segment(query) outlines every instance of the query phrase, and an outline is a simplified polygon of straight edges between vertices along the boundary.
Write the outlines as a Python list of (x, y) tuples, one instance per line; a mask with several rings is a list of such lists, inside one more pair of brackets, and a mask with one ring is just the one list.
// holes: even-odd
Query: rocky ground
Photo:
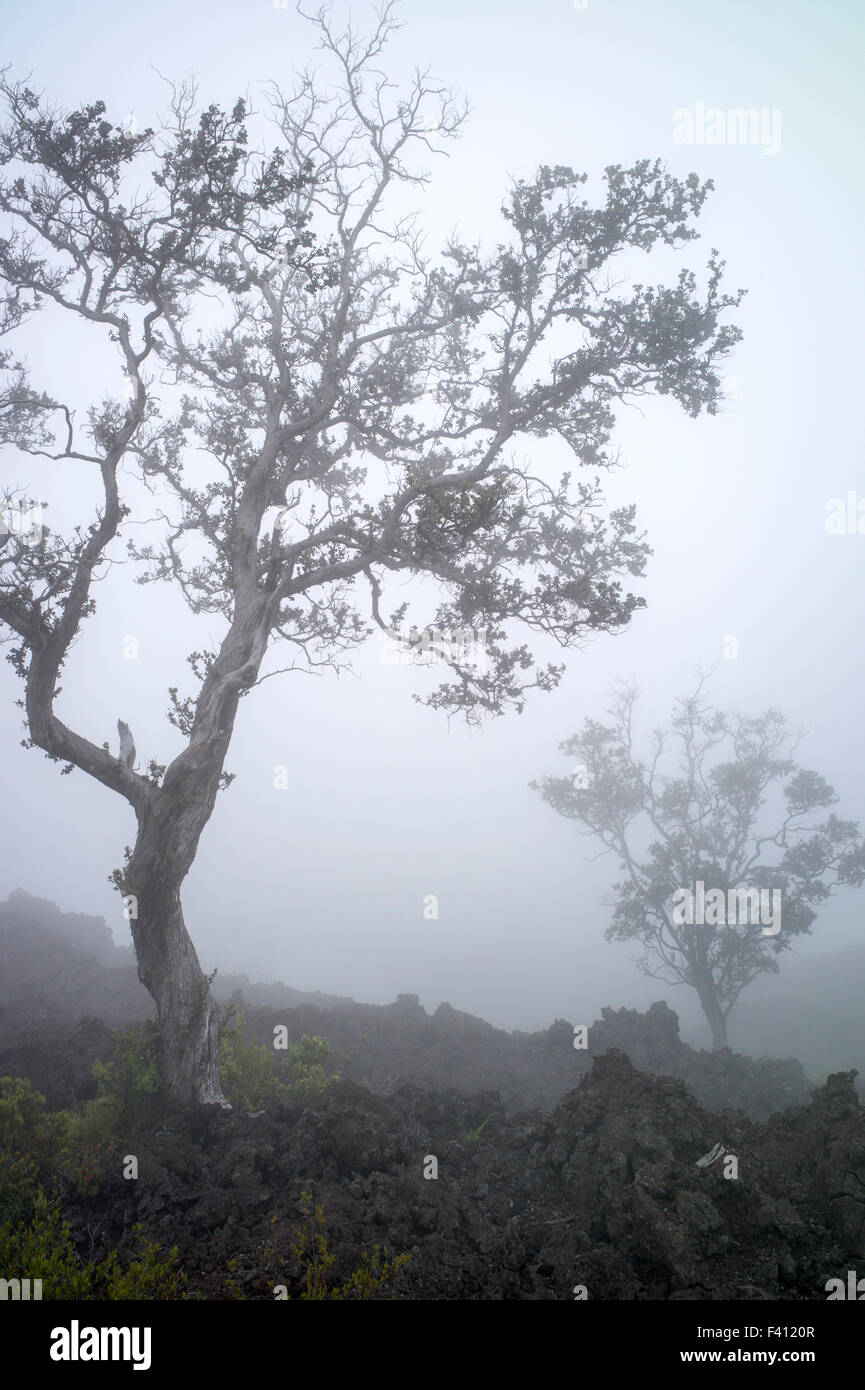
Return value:
[[(248, 1032), (269, 1044), (278, 1023), (296, 1040), (306, 1033), (328, 1036), (341, 1080), (308, 1102), (273, 1105), (257, 1113), (216, 1109), (172, 1114), (125, 1147), (98, 1151), (89, 1183), (69, 1184), (63, 1207), (82, 1259), (136, 1252), (135, 1224), (165, 1249), (175, 1246), (192, 1295), (210, 1299), (298, 1297), (309, 1262), (294, 1248), (305, 1231), (308, 1251), (322, 1232), (335, 1262), (326, 1272), (329, 1285), (347, 1281), (377, 1245), (409, 1258), (372, 1297), (413, 1299), (753, 1299), (826, 1300), (826, 1282), (862, 1265), (865, 1221), (865, 1129), (853, 1071), (837, 1073), (814, 1091), (797, 1062), (694, 1051), (679, 1039), (677, 1016), (661, 1001), (644, 1013), (608, 1009), (589, 1027), (586, 1049), (575, 1049), (573, 1024), (562, 1019), (538, 1034), (507, 1033), (445, 1004), (429, 1016), (411, 994), (386, 1007), (300, 996), (283, 986), (266, 988), (253, 1007), (242, 982), (229, 982), (235, 1003), (246, 1006)], [(76, 937), (30, 899), (0, 913), (0, 1075), (28, 1076), (53, 1108), (78, 1104), (94, 1095), (93, 1061), (111, 1057), (114, 1027), (146, 1016), (133, 970), (88, 918)], [(124, 1177), (130, 1151), (138, 1161), (138, 1177)], [(309, 1204), (323, 1208), (318, 1231)]]
[[(85, 1251), (115, 1246), (132, 1255), (134, 1222), (165, 1247), (176, 1244), (192, 1290), (207, 1298), (274, 1299), (277, 1285), (298, 1297), (303, 1266), (288, 1252), (303, 1224), (302, 1192), (322, 1206), (334, 1281), (345, 1281), (375, 1243), (411, 1258), (375, 1297), (405, 1299), (573, 1299), (581, 1289), (590, 1300), (747, 1299), (826, 1300), (825, 1282), (861, 1265), (865, 1201), (865, 1133), (852, 1075), (836, 1074), (804, 1105), (778, 1113), (762, 1124), (734, 1111), (708, 1112), (680, 1081), (641, 1073), (620, 1049), (596, 1057), (590, 1071), (547, 1115), (537, 1110), (508, 1115), (497, 1096), (403, 1086), (387, 1098), (343, 1081), (304, 1106), (281, 1106), (256, 1114), (217, 1111), (175, 1115), (137, 1140), (138, 1180), (125, 1180), (118, 1160), (104, 1161), (97, 1197), (72, 1205), (73, 1234)], [(704, 1167), (697, 1162), (719, 1145), (725, 1154)]]

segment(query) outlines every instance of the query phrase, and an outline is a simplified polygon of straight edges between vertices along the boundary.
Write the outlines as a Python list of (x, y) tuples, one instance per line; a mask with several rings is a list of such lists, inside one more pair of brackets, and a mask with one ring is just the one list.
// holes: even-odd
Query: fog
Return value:
[[(725, 411), (691, 420), (669, 399), (621, 410), (614, 437), (622, 467), (603, 479), (608, 507), (633, 503), (653, 552), (646, 578), (633, 583), (648, 603), (620, 635), (595, 637), (581, 652), (536, 651), (568, 666), (554, 693), (529, 692), (526, 708), (473, 728), (412, 701), (433, 686), (432, 673), (383, 661), (377, 635), (353, 658), (353, 672), (275, 675), (242, 701), (227, 766), (236, 779), (220, 797), (184, 890), (184, 914), (204, 967), (380, 1003), (411, 991), (431, 1010), (442, 1000), (508, 1029), (541, 1029), (558, 1017), (590, 1022), (604, 1005), (642, 1007), (661, 997), (680, 1013), (684, 1035), (708, 1046), (708, 1033), (692, 994), (640, 976), (628, 948), (604, 941), (617, 865), (542, 802), (530, 781), (571, 771), (558, 746), (590, 717), (603, 718), (612, 684), (623, 677), (639, 684), (638, 735), (666, 721), (675, 698), (693, 687), (696, 669), (714, 670), (707, 692), (718, 707), (754, 714), (775, 706), (806, 734), (797, 756), (836, 787), (841, 816), (865, 818), (861, 705), (865, 537), (826, 532), (827, 502), (865, 493), (860, 434), (862, 157), (858, 87), (862, 8), (734, 1), (722, 7), (614, 1), (409, 4), (386, 65), (395, 81), (419, 64), (469, 97), (474, 113), (447, 157), (428, 160), (433, 182), (416, 196), (431, 251), (454, 228), (492, 248), (503, 233), (499, 209), (510, 180), (544, 163), (586, 171), (592, 196), (606, 166), (659, 156), (677, 178), (694, 171), (716, 184), (699, 220), (700, 240), (646, 261), (646, 278), (669, 279), (682, 264), (701, 272), (714, 246), (726, 262), (725, 287), (746, 288)], [(197, 74), (202, 101), (230, 104), (310, 59), (310, 30), (298, 16), (267, 1), (128, 7), (84, 2), (6, 10), (6, 53), (18, 75), (65, 107), (105, 99), (112, 119), (154, 124), (169, 79)], [(132, 809), (106, 789), (21, 747), (20, 685), (4, 663), (0, 684), (5, 793), (0, 810), (0, 896), (20, 887), (72, 911), (105, 915), (119, 944), (130, 940), (121, 901), (108, 879), (135, 835)], [(217, 618), (194, 618), (168, 586), (136, 586), (133, 566), (112, 568), (65, 669), (58, 713), (97, 744), (115, 740), (118, 717), (132, 726), (140, 760), (168, 761), (182, 743), (165, 718), (169, 686), (192, 690), (185, 655), (221, 636)], [(38, 316), (26, 333), (34, 384), (80, 405), (118, 389), (117, 368), (56, 321)], [(780, 144), (678, 144), (675, 112), (699, 106), (780, 112)], [(5, 450), (2, 477), (52, 501), (48, 522), (91, 521), (92, 505), (75, 474)], [(846, 889), (829, 901), (786, 959), (825, 956), (862, 941), (860, 897)], [(564, 448), (545, 440), (537, 459), (554, 477), (572, 465)], [(757, 984), (743, 996), (739, 1017), (760, 997)], [(424, 918), (426, 895), (438, 898), (438, 918)], [(274, 787), (276, 766), (288, 767), (288, 788)], [(373, 13), (365, 1), (352, 8), (359, 25)], [(138, 659), (125, 658), (130, 635), (138, 639)]]

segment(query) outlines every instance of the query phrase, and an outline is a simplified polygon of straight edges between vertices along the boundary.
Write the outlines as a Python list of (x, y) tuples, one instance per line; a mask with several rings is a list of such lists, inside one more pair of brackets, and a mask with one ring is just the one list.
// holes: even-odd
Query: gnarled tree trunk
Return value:
[[(213, 1103), (226, 1105), (219, 1077), (218, 1018), (215, 1004), (184, 921), (178, 886), (165, 879), (137, 893), (137, 916), (131, 923), (140, 979), (156, 1002), (164, 1075), (172, 1099), (181, 1106)], [(131, 860), (128, 884), (137, 882), (136, 850)]]
[(165, 1081), (173, 1101), (180, 1106), (215, 1103), (227, 1106), (219, 1079), (218, 1018), (215, 1003), (184, 920), (180, 896), (181, 886), (196, 856), (200, 837), (212, 814), (242, 690), (256, 679), (266, 646), (268, 628), (252, 604), (253, 616), (238, 614), (204, 683), (197, 705), (188, 747), (169, 768), (163, 783), (137, 807), (139, 829), (136, 845), (122, 876), (125, 893), (135, 898), (135, 913), (131, 921), (140, 979), (156, 1001)]

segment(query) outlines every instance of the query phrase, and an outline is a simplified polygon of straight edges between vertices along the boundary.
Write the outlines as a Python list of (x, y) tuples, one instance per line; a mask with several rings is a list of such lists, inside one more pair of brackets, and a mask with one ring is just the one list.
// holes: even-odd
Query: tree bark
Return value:
[(711, 1029), (713, 1051), (718, 1051), (728, 1046), (727, 1035), (727, 1019), (721, 1009), (712, 986), (698, 984), (697, 989), (702, 1009)]
[(180, 1106), (217, 1103), (227, 1107), (219, 1078), (218, 1019), (215, 1003), (184, 921), (180, 898), (181, 886), (195, 858), (201, 835), (212, 814), (242, 690), (256, 680), (266, 646), (268, 626), (252, 601), (247, 614), (239, 612), (200, 693), (189, 744), (168, 769), (161, 787), (137, 808), (139, 830), (136, 846), (123, 873), (124, 891), (136, 898), (136, 915), (131, 922), (140, 979), (157, 1003), (164, 1076), (172, 1100)]
[(131, 924), (138, 962), (138, 977), (156, 1001), (163, 1065), (163, 1073), (171, 1099), (182, 1108), (202, 1103), (228, 1106), (222, 1091), (219, 1072), (218, 1016), (210, 988), (185, 925), (178, 888), (165, 883), (138, 896), (137, 917)]
[(163, 1074), (171, 1099), (181, 1107), (202, 1104), (226, 1104), (219, 1077), (218, 1015), (210, 989), (185, 923), (179, 894), (183, 876), (176, 851), (182, 847), (183, 827), (174, 818), (167, 820), (142, 818), (136, 845), (123, 876), (125, 893), (135, 896), (131, 927), (137, 957), (139, 978), (156, 1002), (162, 1054)]

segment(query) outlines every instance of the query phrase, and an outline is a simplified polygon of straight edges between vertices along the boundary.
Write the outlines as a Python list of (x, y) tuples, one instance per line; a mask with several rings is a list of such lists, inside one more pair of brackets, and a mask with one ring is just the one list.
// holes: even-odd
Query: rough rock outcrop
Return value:
[[(411, 1256), (409, 1263), (376, 1297), (407, 1299), (571, 1299), (583, 1287), (589, 1299), (826, 1299), (825, 1283), (862, 1263), (865, 1136), (852, 1074), (835, 1074), (807, 1105), (776, 1115), (763, 1125), (729, 1110), (721, 1118), (700, 1106), (681, 1081), (638, 1072), (622, 1051), (612, 1050), (596, 1058), (585, 1078), (545, 1117), (536, 1112), (508, 1116), (496, 1095), (399, 1089), (389, 1097), (376, 1096), (349, 1081), (334, 1085), (305, 1107), (283, 1106), (253, 1116), (241, 1112), (176, 1115), (138, 1140), (139, 1179), (124, 1182), (117, 1158), (105, 1163), (98, 1197), (73, 1203), (73, 1230), (83, 1242), (97, 1228), (107, 1244), (132, 1252), (134, 1222), (164, 1245), (176, 1244), (191, 1287), (210, 1298), (240, 1296), (271, 1299), (278, 1283), (298, 1297), (302, 1268), (289, 1251), (302, 1220), (301, 1193), (307, 1189), (324, 1209), (335, 1282), (346, 1278), (374, 1243)], [(438, 1158), (438, 1178), (424, 1179), (425, 1158)], [(718, 1145), (723, 1156), (700, 1167)]]

